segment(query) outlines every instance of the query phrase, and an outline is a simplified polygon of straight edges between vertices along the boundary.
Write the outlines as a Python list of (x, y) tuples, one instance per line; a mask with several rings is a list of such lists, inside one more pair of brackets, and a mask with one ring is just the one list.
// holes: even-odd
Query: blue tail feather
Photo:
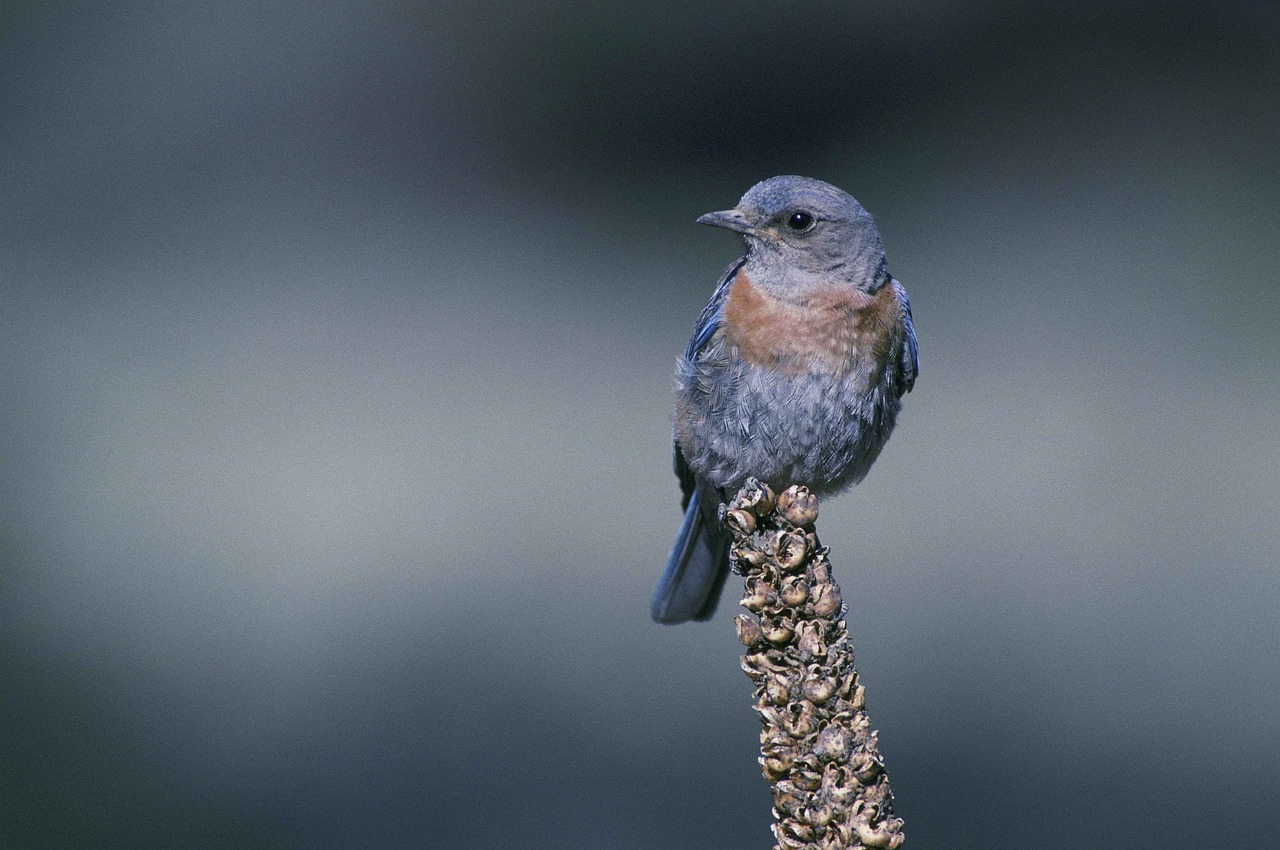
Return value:
[(654, 620), (661, 623), (674, 624), (692, 620), (707, 620), (714, 614), (728, 572), (727, 539), (717, 523), (708, 521), (698, 487), (692, 493), (665, 568), (653, 593), (650, 611)]

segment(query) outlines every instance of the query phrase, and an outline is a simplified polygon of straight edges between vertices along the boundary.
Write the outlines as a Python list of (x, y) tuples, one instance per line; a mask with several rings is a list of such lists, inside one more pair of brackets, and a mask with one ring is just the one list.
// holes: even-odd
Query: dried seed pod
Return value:
[(786, 778), (790, 773), (792, 762), (790, 757), (783, 755), (762, 757), (760, 761), (765, 778), (771, 782)]
[(883, 770), (883, 765), (873, 752), (865, 752), (854, 756), (851, 760), (851, 765), (854, 769), (854, 775), (862, 785), (870, 785)]
[(761, 750), (763, 755), (770, 756), (781, 754), (786, 754), (793, 759), (797, 752), (797, 741), (776, 731), (767, 737), (762, 736)]
[(829, 827), (824, 837), (817, 844), (818, 850), (846, 850), (854, 846), (852, 839), (852, 831), (847, 825), (834, 821)]
[(757, 579), (748, 585), (747, 593), (740, 602), (742, 606), (753, 612), (758, 612), (777, 601), (777, 595), (773, 590), (769, 582), (762, 579)]
[(876, 806), (878, 811), (884, 813), (876, 818), (892, 815), (892, 796), (886, 776), (882, 772), (874, 784), (865, 788), (863, 794), (863, 799), (870, 805)]
[(791, 775), (791, 779), (799, 789), (808, 792), (813, 792), (818, 790), (821, 786), (821, 774), (814, 771), (799, 769), (793, 769)]
[(838, 687), (838, 693), (842, 698), (851, 699), (853, 696), (858, 684), (858, 674), (856, 669), (848, 669), (842, 673), (840, 679)]
[(871, 749), (875, 749), (876, 739), (875, 733), (871, 731), (869, 718), (865, 714), (859, 713), (854, 715), (850, 724), (853, 731), (856, 741), (863, 742)]
[(847, 729), (837, 725), (827, 725), (818, 735), (813, 747), (815, 754), (823, 761), (834, 761), (843, 760), (847, 757), (852, 745), (851, 734)]
[(849, 639), (847, 631), (842, 620), (834, 622), (834, 627), (828, 626), (832, 639), (832, 646), (843, 655), (847, 655), (847, 660), (851, 666), (854, 659), (854, 651)]
[(805, 527), (812, 526), (818, 515), (818, 500), (807, 488), (799, 485), (794, 485), (785, 490), (777, 497), (777, 511), (788, 522), (796, 526)]
[(804, 738), (816, 731), (817, 727), (817, 721), (813, 705), (806, 701), (802, 700), (798, 703), (792, 703), (785, 708), (781, 725), (788, 733), (797, 738)]
[(904, 837), (900, 832), (891, 831), (887, 826), (887, 822), (878, 827), (874, 827), (865, 821), (860, 820), (854, 824), (854, 831), (862, 845), (868, 848), (895, 850), (902, 844)]
[(806, 809), (802, 815), (803, 819), (811, 825), (815, 827), (826, 827), (831, 821), (834, 815), (834, 811), (830, 805), (821, 803), (817, 805)]
[(773, 537), (771, 541), (777, 564), (785, 572), (795, 571), (803, 567), (808, 551), (807, 542), (803, 534), (795, 531), (783, 529), (777, 532)]
[(802, 693), (804, 697), (816, 705), (821, 706), (828, 702), (836, 692), (838, 685), (837, 680), (832, 677), (806, 679), (802, 686)]
[(763, 517), (771, 513), (776, 503), (775, 493), (765, 484), (755, 477), (748, 479), (734, 501), (734, 506), (749, 510), (758, 517)]
[(723, 522), (733, 535), (748, 537), (755, 533), (756, 525), (756, 517), (751, 513), (742, 509), (731, 509), (726, 512)]
[(785, 705), (790, 697), (790, 692), (785, 681), (781, 677), (768, 676), (764, 683), (762, 696), (766, 703), (772, 705)]
[(795, 661), (784, 652), (776, 648), (770, 647), (765, 651), (765, 663), (770, 671), (785, 674), (797, 665)]
[(771, 643), (777, 645), (784, 644), (791, 640), (794, 634), (793, 624), (785, 618), (770, 618), (761, 622), (761, 627), (765, 638)]
[[(824, 780), (822, 792), (826, 798), (831, 800), (833, 804), (843, 810), (848, 808), (846, 804), (861, 790), (858, 782), (846, 765), (836, 762), (829, 765), (824, 775)], [(851, 813), (846, 812), (846, 816)]]
[(865, 689), (862, 685), (858, 684), (854, 688), (852, 694), (848, 698), (850, 705), (853, 710), (862, 710), (865, 706)]
[(811, 591), (814, 612), (817, 616), (828, 619), (838, 616), (842, 608), (842, 599), (838, 588), (834, 583), (827, 582), (816, 585)]
[(788, 710), (784, 708), (773, 707), (763, 703), (758, 702), (754, 709), (761, 715), (762, 722), (766, 728), (785, 730), (789, 717)]
[(788, 736), (780, 730), (762, 724), (760, 739), (761, 748), (762, 752), (779, 747), (789, 747), (794, 746), (794, 741)]
[(796, 838), (787, 832), (783, 827), (782, 823), (774, 823), (772, 827), (779, 850), (805, 850), (809, 842)]
[(823, 629), (820, 623), (813, 621), (802, 621), (796, 624), (795, 629), (797, 636), (797, 647), (802, 654), (807, 653), (811, 656), (816, 657), (825, 656), (827, 651), (825, 642), (823, 638)]
[(799, 840), (806, 843), (812, 842), (817, 836), (815, 831), (812, 826), (798, 819), (784, 823), (783, 827), (784, 831)]
[(789, 576), (783, 580), (778, 598), (785, 604), (792, 607), (798, 607), (808, 600), (810, 593), (810, 589), (808, 584), (802, 576)]
[(776, 810), (786, 815), (794, 815), (799, 813), (802, 808), (804, 795), (792, 782), (785, 780), (775, 782), (773, 792), (773, 802)]
[(742, 665), (747, 674), (753, 676), (763, 676), (767, 672), (773, 668), (765, 652), (759, 651), (744, 655), (742, 659)]
[(766, 563), (768, 555), (757, 548), (747, 545), (735, 545), (731, 552), (731, 562), (740, 574), (749, 574), (759, 570)]
[(746, 646), (753, 646), (762, 639), (762, 631), (758, 621), (751, 617), (744, 615), (738, 615), (734, 617), (734, 622), (737, 632), (739, 640)]

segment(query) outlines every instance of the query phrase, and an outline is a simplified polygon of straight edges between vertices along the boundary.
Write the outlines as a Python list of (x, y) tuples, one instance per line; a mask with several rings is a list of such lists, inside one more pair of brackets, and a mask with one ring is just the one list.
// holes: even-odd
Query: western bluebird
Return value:
[(820, 496), (837, 493), (862, 480), (891, 434), (904, 394), (912, 389), (918, 370), (917, 345), (906, 290), (889, 274), (881, 239), (873, 219), (853, 197), (828, 183), (798, 176), (778, 176), (753, 186), (734, 209), (701, 216), (697, 222), (736, 231), (744, 236), (748, 252), (725, 270), (676, 368), (674, 464), (683, 492), (684, 518), (651, 602), (652, 617), (663, 624), (708, 619), (714, 612), (728, 571), (727, 538), (717, 519), (719, 504), (754, 475), (777, 489), (800, 483)]

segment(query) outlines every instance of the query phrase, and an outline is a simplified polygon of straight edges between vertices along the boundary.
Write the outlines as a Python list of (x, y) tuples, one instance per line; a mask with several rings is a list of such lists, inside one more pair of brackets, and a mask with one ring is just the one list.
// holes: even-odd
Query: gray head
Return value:
[(851, 284), (870, 293), (889, 279), (882, 242), (872, 216), (851, 196), (833, 185), (815, 179), (796, 176), (777, 176), (753, 185), (734, 209), (702, 215), (697, 222), (741, 232), (748, 246), (748, 264), (746, 271), (754, 282), (788, 292), (838, 283)]

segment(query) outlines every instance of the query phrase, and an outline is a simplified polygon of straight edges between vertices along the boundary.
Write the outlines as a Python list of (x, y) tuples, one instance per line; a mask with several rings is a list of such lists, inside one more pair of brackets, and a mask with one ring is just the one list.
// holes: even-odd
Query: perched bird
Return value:
[(676, 368), (674, 464), (683, 492), (684, 517), (651, 603), (653, 620), (669, 623), (708, 619), (714, 612), (728, 571), (727, 538), (717, 519), (718, 506), (753, 476), (780, 490), (801, 483), (819, 496), (837, 493), (862, 480), (891, 434), (904, 394), (912, 389), (918, 370), (917, 344), (906, 290), (889, 274), (881, 239), (873, 219), (855, 199), (835, 186), (810, 178), (779, 175), (753, 186), (734, 209), (702, 215), (697, 222), (742, 233), (748, 251), (724, 272)]

